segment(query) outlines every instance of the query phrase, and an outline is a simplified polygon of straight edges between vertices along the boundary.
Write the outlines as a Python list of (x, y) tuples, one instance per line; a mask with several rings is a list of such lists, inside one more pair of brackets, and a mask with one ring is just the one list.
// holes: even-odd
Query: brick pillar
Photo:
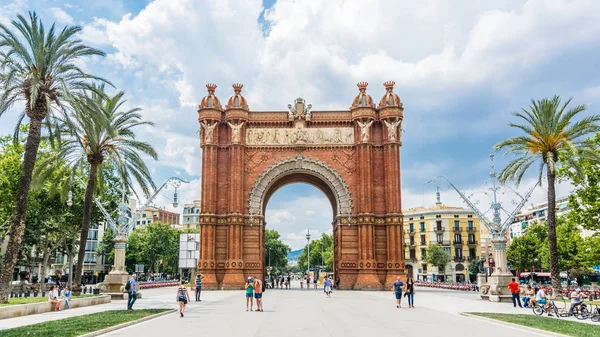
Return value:
[(399, 275), (404, 280), (406, 276), (404, 258), (404, 243), (402, 229), (402, 224), (400, 182), (400, 144), (397, 142), (391, 142), (384, 145), (384, 154), (386, 209), (387, 258), (386, 265), (387, 273), (385, 283), (385, 287), (390, 288)]
[(216, 219), (215, 215), (217, 210), (217, 155), (218, 147), (213, 144), (206, 144), (202, 146), (203, 150), (202, 155), (202, 192), (201, 203), (200, 226), (201, 240), (200, 245), (201, 249), (198, 264), (198, 271), (204, 275), (203, 286), (208, 289), (214, 289), (218, 288), (218, 284), (215, 270), (216, 266), (215, 253), (215, 242), (216, 238), (215, 233)]
[(358, 204), (357, 220), (359, 244), (358, 249), (359, 253), (359, 257), (357, 265), (358, 269), (358, 274), (354, 289), (361, 290), (365, 289), (374, 290), (380, 290), (382, 286), (376, 272), (376, 268), (374, 236), (373, 197), (373, 145), (370, 143), (363, 143), (356, 146), (358, 157), (358, 188), (357, 187), (358, 194), (357, 198)]

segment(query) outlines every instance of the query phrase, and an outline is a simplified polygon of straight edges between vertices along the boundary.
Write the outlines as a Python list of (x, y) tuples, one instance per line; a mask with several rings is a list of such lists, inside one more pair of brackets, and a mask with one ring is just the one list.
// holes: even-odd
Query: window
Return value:
[(412, 249), (409, 251), (409, 255), (411, 260), (415, 260), (416, 258), (416, 253), (414, 249)]
[(409, 221), (412, 221), (414, 219), (411, 217), (410, 216)]
[(449, 247), (443, 247), (443, 250), (446, 255), (450, 258), (451, 258), (451, 248)]
[(96, 262), (96, 254), (94, 253), (85, 253), (84, 258), (84, 264), (95, 264)]
[(460, 230), (460, 222), (457, 220), (455, 220), (454, 223), (454, 227), (456, 231)]
[(412, 223), (409, 224), (409, 229), (410, 233), (414, 232), (414, 224)]
[(474, 221), (470, 220), (468, 222), (468, 228), (469, 230), (473, 230), (473, 222)]
[(436, 237), (437, 237), (437, 241), (439, 244), (443, 244), (443, 234), (437, 234)]
[(439, 231), (443, 230), (442, 226), (442, 222), (443, 221), (440, 220), (436, 221), (436, 229)]
[(142, 224), (145, 225), (146, 223), (145, 219), (143, 222), (142, 220)]
[(415, 244), (414, 236), (410, 236), (410, 244), (411, 246)]
[(436, 215), (436, 218), (441, 218), (441, 215)]
[(474, 242), (475, 244), (475, 235), (473, 234), (469, 234), (468, 239), (469, 243), (473, 244)]
[(424, 218), (424, 216), (420, 216), (420, 219), (423, 220)]
[(461, 234), (455, 234), (454, 241), (457, 243), (461, 243), (462, 241)]
[(425, 232), (425, 222), (420, 222), (420, 228), (421, 232)]
[(137, 221), (138, 226), (140, 223), (140, 221)]
[(152, 220), (148, 220), (148, 224), (152, 223)]
[(424, 259), (426, 255), (426, 249), (421, 249), (421, 259)]
[(459, 215), (454, 215), (454, 218), (459, 218)]
[(469, 248), (469, 254), (470, 258), (474, 259), (476, 256), (476, 249), (474, 248)]
[(194, 213), (199, 214), (199, 209), (196, 209), (196, 212)]
[(462, 249), (460, 248), (455, 248), (455, 257), (458, 258), (462, 258)]
[(190, 217), (187, 217), (186, 220), (188, 222), (190, 222)]
[(141, 215), (143, 216), (141, 217), (146, 218), (146, 214), (145, 213)]
[(87, 244), (86, 245), (85, 250), (91, 252), (95, 252), (97, 248), (98, 244), (98, 242), (96, 241), (89, 241), (85, 243)]
[(425, 264), (422, 265), (423, 273), (427, 273), (427, 264), (423, 263)]
[(466, 216), (469, 218), (470, 218), (474, 217), (471, 215)]
[(425, 235), (421, 235), (420, 237), (420, 241), (422, 245), (425, 245), (426, 243)]

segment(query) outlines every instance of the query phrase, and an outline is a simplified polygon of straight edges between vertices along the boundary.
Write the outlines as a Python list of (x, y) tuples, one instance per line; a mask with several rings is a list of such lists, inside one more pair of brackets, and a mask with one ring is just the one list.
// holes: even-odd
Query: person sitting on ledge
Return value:
[(58, 311), (60, 310), (61, 300), (59, 297), (58, 292), (58, 286), (54, 286), (51, 291), (48, 292), (48, 298), (49, 302), (53, 304), (53, 311)]

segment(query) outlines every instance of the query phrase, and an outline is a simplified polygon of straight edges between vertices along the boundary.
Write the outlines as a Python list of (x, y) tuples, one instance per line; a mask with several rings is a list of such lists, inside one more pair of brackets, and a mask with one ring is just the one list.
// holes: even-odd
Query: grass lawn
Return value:
[(73, 317), (10, 329), (0, 331), (0, 335), (4, 337), (37, 336), (55, 336), (60, 331), (60, 337), (75, 337), (123, 323), (132, 321), (169, 310), (170, 309), (141, 309), (139, 310), (116, 310), (97, 313)]
[(483, 317), (539, 329), (570, 336), (585, 337), (596, 337), (600, 336), (600, 325), (596, 324), (596, 325), (558, 319), (557, 318), (538, 316), (523, 314), (508, 314), (486, 313), (473, 312), (467, 314), (475, 315)]
[[(44, 302), (48, 302), (48, 300), (47, 296), (43, 296), (45, 297), (29, 297), (13, 298), (9, 298), (9, 303), (7, 304), (0, 304), (0, 307), (5, 306), (22, 304), (26, 304)], [(72, 296), (72, 298), (82, 298), (95, 296), (99, 296), (101, 295), (85, 294), (87, 295), (76, 296)]]

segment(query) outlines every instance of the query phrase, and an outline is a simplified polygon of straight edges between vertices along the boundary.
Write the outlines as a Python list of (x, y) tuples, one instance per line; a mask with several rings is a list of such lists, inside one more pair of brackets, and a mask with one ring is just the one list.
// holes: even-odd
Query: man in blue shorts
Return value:
[(402, 286), (403, 288), (404, 284), (405, 283), (401, 282), (400, 277), (397, 277), (396, 282), (393, 283), (393, 286), (392, 291), (394, 292), (397, 304), (397, 308), (400, 308), (401, 306), (402, 290)]

